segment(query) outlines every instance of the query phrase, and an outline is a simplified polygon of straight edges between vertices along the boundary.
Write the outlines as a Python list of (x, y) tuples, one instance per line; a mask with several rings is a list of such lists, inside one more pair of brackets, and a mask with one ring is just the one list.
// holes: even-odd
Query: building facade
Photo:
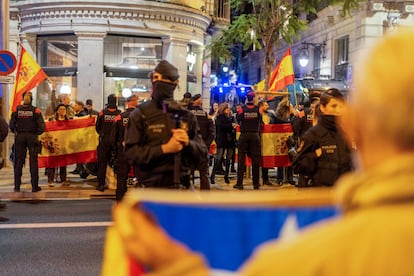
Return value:
[[(352, 71), (358, 57), (357, 52), (362, 49), (369, 47), (376, 38), (401, 26), (414, 26), (414, 2), (402, 1), (385, 2), (381, 1), (368, 1), (361, 4), (360, 10), (352, 11), (352, 17), (342, 17), (339, 7), (327, 7), (319, 11), (316, 18), (309, 23), (309, 28), (300, 35), (300, 39), (290, 46), (294, 65), (295, 76), (299, 78), (310, 76), (317, 78), (322, 78), (352, 81)], [(243, 76), (248, 83), (254, 84), (264, 78), (263, 61), (263, 52), (255, 51), (244, 56), (242, 62)], [(278, 63), (289, 45), (274, 50)], [(305, 56), (307, 62), (302, 62)]]
[[(57, 93), (70, 93), (73, 99), (83, 100), (92, 99), (97, 110), (103, 108), (108, 95), (114, 93), (119, 96), (121, 106), (122, 99), (132, 93), (137, 93), (142, 99), (150, 96), (150, 83), (148, 74), (161, 59), (167, 59), (179, 69), (180, 82), (175, 95), (175, 99), (181, 99), (185, 92), (200, 93), (209, 98), (209, 83), (208, 72), (211, 61), (205, 57), (204, 49), (212, 22), (229, 22), (230, 16), (229, 0), (167, 0), (163, 1), (133, 0), (102, 1), (90, 0), (83, 1), (53, 0), (10, 0), (10, 8), (9, 49), (17, 55), (20, 43), (33, 55), (56, 87)], [(46, 81), (37, 87), (37, 105), (44, 111), (50, 102), (51, 87)]]

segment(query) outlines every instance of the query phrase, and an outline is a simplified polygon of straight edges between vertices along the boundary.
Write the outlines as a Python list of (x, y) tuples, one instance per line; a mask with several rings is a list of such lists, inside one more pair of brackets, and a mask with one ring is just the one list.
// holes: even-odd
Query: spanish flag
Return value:
[(21, 104), (23, 92), (28, 91), (32, 89), (37, 86), (41, 82), (48, 77), (31, 55), (27, 52), (23, 46), (21, 46), (20, 56), (16, 75), (16, 79), (13, 90), (14, 95), (11, 99), (10, 107), (12, 112), (16, 111), (16, 107)]
[(38, 137), (42, 144), (42, 151), (38, 158), (38, 167), (40, 168), (59, 167), (77, 163), (81, 163), (96, 162), (96, 150), (98, 143), (98, 135), (95, 129), (95, 118), (91, 117), (85, 117), (83, 118), (70, 120), (46, 122), (46, 131)]
[[(292, 166), (288, 154), (289, 149), (287, 143), (289, 136), (293, 135), (291, 124), (287, 123), (285, 124), (268, 124), (262, 125), (261, 130), (261, 145), (262, 149), (261, 160), (261, 166), (265, 168), (284, 167)], [(245, 162), (246, 167), (252, 165), (251, 158), (247, 156)], [(236, 129), (236, 138), (238, 139), (240, 135), (240, 129), (238, 126)], [(236, 162), (238, 159), (238, 151), (236, 148)]]
[(291, 165), (290, 160), (288, 154), (289, 149), (287, 143), (289, 136), (293, 135), (291, 124), (287, 123), (285, 124), (270, 124), (262, 125), (261, 135), (262, 149), (262, 167), (266, 168), (281, 167), (287, 167)]
[(273, 91), (275, 92), (280, 90), (287, 86), (287, 85), (292, 84), (295, 82), (293, 65), (291, 52), (289, 47), (288, 49), (285, 53), (280, 62), (273, 71), (269, 80), (269, 91)]

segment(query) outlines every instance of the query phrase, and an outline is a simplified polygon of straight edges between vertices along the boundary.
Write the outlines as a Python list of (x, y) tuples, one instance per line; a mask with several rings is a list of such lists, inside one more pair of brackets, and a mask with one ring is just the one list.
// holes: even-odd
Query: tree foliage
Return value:
[(220, 63), (227, 63), (233, 59), (231, 48), (233, 45), (242, 44), (244, 51), (252, 47), (259, 49), (263, 49), (265, 54), (264, 63), (265, 73), (266, 79), (265, 84), (266, 90), (268, 87), (268, 79), (275, 64), (274, 47), (280, 45), (283, 41), (291, 45), (301, 32), (307, 28), (307, 22), (299, 16), (312, 13), (316, 15), (318, 6), (325, 3), (332, 5), (342, 5), (342, 15), (348, 15), (352, 9), (357, 8), (360, 0), (295, 0), (291, 1), (287, 0), (231, 0), (231, 8), (239, 15), (234, 17), (230, 25), (216, 36), (207, 47), (213, 55), (219, 58)]

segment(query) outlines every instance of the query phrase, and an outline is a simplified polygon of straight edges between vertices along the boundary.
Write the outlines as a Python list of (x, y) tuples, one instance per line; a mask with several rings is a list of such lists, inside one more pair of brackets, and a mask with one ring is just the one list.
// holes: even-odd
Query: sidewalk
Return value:
[[(115, 187), (111, 187), (103, 192), (97, 191), (95, 188), (97, 184), (97, 178), (94, 176), (88, 176), (85, 180), (78, 175), (68, 173), (75, 168), (75, 164), (67, 167), (68, 175), (68, 179), (70, 182), (70, 186), (62, 186), (58, 183), (53, 187), (48, 187), (47, 177), (44, 173), (44, 169), (39, 169), (39, 186), (43, 189), (36, 193), (31, 192), (30, 176), (29, 167), (27, 166), (23, 168), (23, 172), (21, 190), (20, 192), (14, 192), (14, 174), (12, 166), (5, 167), (0, 170), (0, 200), (30, 200), (35, 199), (39, 200), (46, 199), (79, 199), (102, 198), (115, 198)], [(236, 181), (236, 176), (234, 173), (230, 175), (231, 184), (224, 183), (223, 175), (216, 175), (216, 184), (211, 186), (211, 190), (223, 190), (234, 191), (232, 187)], [(282, 185), (260, 186), (260, 190), (297, 189), (293, 185), (286, 184)], [(245, 178), (244, 182), (245, 190), (253, 190), (251, 178)], [(199, 179), (195, 178), (195, 189), (199, 190)], [(134, 187), (128, 185), (128, 189), (133, 189)]]
[(68, 166), (68, 180), (70, 181), (70, 186), (66, 186), (62, 187), (59, 183), (55, 184), (55, 187), (49, 187), (48, 184), (47, 177), (44, 172), (44, 168), (39, 169), (39, 186), (43, 189), (36, 193), (31, 192), (32, 188), (30, 182), (30, 173), (28, 165), (23, 168), (22, 183), (20, 188), (21, 192), (14, 192), (14, 172), (12, 166), (4, 167), (0, 170), (0, 200), (18, 200), (41, 199), (87, 199), (95, 197), (115, 198), (115, 189), (108, 189), (103, 192), (99, 192), (95, 188), (97, 184), (97, 180), (95, 176), (89, 176), (85, 180), (78, 175), (70, 174), (69, 172), (74, 169), (75, 165), (72, 166)]

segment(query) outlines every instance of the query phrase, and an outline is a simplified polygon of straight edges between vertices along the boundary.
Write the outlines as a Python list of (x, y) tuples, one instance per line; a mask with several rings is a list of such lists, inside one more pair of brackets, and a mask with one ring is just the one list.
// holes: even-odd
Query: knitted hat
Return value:
[(197, 94), (195, 95), (191, 98), (191, 101), (193, 102), (201, 98), (201, 94)]
[(179, 79), (178, 69), (167, 61), (165, 60), (161, 60), (155, 68), (154, 71), (160, 73), (163, 77), (163, 78), (167, 79), (171, 81), (175, 81)]
[(256, 94), (254, 91), (250, 91), (252, 92), (247, 93), (247, 100), (250, 101), (251, 101), (255, 98)]
[(321, 96), (321, 92), (320, 91), (312, 90), (313, 91), (310, 91), (309, 95), (309, 99), (312, 103), (313, 100), (319, 100), (320, 96)]
[(93, 101), (91, 99), (87, 99), (85, 104), (88, 105), (93, 105)]
[(136, 99), (138, 100), (138, 96), (137, 96), (134, 94), (132, 95), (128, 97), (127, 97), (126, 101), (129, 102)]

